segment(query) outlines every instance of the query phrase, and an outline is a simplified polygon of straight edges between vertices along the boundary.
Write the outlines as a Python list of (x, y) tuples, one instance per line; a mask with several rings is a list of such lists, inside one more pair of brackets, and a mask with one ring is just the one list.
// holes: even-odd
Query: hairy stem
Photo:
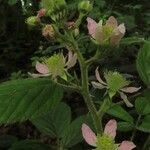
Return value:
[(77, 54), (78, 55), (78, 59), (80, 66), (81, 72), (82, 86), (81, 84), (82, 88), (81, 93), (82, 94), (86, 104), (92, 116), (94, 122), (95, 128), (96, 126), (97, 133), (102, 134), (103, 130), (102, 132), (102, 126), (98, 115), (97, 112), (96, 108), (94, 104), (90, 95), (88, 79), (88, 66), (85, 61), (83, 57), (78, 48), (78, 45), (74, 42), (72, 46), (73, 46), (73, 48)]

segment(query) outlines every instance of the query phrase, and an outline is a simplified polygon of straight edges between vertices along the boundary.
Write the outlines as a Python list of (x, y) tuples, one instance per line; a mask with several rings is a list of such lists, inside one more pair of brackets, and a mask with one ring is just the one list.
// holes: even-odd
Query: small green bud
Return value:
[(28, 25), (34, 27), (32, 26), (36, 26), (40, 23), (40, 19), (36, 16), (32, 16), (28, 18), (27, 18), (26, 22)]
[(83, 13), (85, 14), (90, 12), (93, 8), (93, 5), (91, 4), (89, 0), (84, 0), (80, 2), (78, 6), (78, 10)]

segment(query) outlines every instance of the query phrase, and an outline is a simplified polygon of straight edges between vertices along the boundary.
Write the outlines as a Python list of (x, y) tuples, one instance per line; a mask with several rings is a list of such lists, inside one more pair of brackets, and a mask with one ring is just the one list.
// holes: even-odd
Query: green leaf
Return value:
[(109, 94), (111, 98), (117, 93), (115, 92), (117, 92), (122, 88), (128, 85), (129, 85), (129, 83), (122, 75), (117, 72), (113, 72), (109, 71), (108, 73), (105, 73), (105, 79), (106, 79), (109, 91)]
[(64, 103), (60, 103), (57, 107), (53, 109), (46, 114), (40, 117), (35, 119), (36, 120), (32, 120), (32, 123), (42, 132), (46, 135), (48, 135), (53, 138), (62, 138), (62, 136), (64, 132), (65, 129), (70, 125), (71, 119), (71, 111), (69, 106), (68, 106)]
[(14, 144), (13, 145), (9, 150), (52, 150), (48, 145), (44, 144), (41, 143), (36, 141), (30, 140), (23, 140), (25, 141), (21, 141), (17, 142)]
[(64, 145), (64, 147), (68, 148), (73, 146), (82, 141), (83, 140), (81, 131), (81, 127), (83, 123), (91, 122), (90, 121), (90, 120), (89, 116), (85, 115), (81, 116), (74, 120), (66, 130), (62, 139), (62, 145)]
[(118, 105), (116, 105), (114, 106), (107, 111), (108, 114), (113, 116), (117, 118), (119, 118), (127, 122), (133, 123), (134, 120), (132, 116), (125, 110), (120, 106)]
[(121, 121), (117, 123), (117, 127), (118, 125), (117, 129), (120, 131), (125, 132), (130, 131), (134, 129), (134, 124), (133, 124), (129, 122), (125, 122)]
[(40, 78), (36, 79), (31, 79), (17, 80), (5, 82), (0, 85), (0, 123), (3, 124), (3, 123), (7, 124), (16, 122), (20, 121), (24, 121), (28, 119), (32, 119), (42, 114), (47, 112), (52, 108), (58, 104), (62, 98), (62, 90), (48, 79)]
[(150, 103), (149, 98), (145, 97), (140, 97), (138, 98), (137, 98), (135, 102), (135, 106), (136, 110), (139, 114), (144, 115), (150, 114)]
[(19, 1), (17, 0), (8, 0), (8, 4), (11, 5), (13, 5), (17, 3)]
[(144, 83), (148, 86), (150, 85), (150, 41), (149, 41), (145, 42), (145, 43), (143, 47), (139, 52), (137, 59), (136, 66), (137, 64), (137, 69), (140, 76)]
[(134, 44), (141, 43), (145, 42), (144, 38), (134, 37), (127, 37), (129, 38), (124, 38), (121, 40), (121, 44), (128, 45)]
[(146, 115), (148, 116), (145, 116), (143, 120), (142, 119), (142, 123), (136, 128), (141, 131), (150, 133), (150, 115)]

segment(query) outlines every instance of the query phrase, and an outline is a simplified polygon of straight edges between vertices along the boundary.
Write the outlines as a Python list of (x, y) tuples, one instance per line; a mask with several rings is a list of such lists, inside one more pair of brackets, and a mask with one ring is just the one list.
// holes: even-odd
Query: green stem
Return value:
[(102, 134), (103, 131), (102, 128), (99, 117), (97, 113), (96, 107), (95, 106), (90, 95), (88, 79), (88, 67), (89, 67), (86, 63), (83, 57), (78, 48), (78, 45), (74, 42), (72, 46), (73, 46), (73, 48), (77, 54), (78, 55), (78, 59), (81, 71), (82, 87), (82, 89), (81, 94), (82, 94), (86, 104), (92, 116), (96, 130), (97, 130), (97, 133)]
[(86, 64), (90, 66), (92, 63), (97, 61), (98, 59), (99, 61), (100, 50), (98, 48), (94, 56), (88, 60), (87, 59)]
[(78, 18), (76, 22), (75, 23), (75, 28), (78, 28), (80, 25), (84, 16), (86, 15), (82, 13), (80, 13)]
[(67, 36), (63, 36), (62, 33), (61, 35), (57, 29), (58, 28), (54, 26), (56, 32), (59, 38), (60, 38), (60, 43), (62, 40), (62, 43), (66, 45), (66, 47), (72, 48), (70, 49), (75, 52), (77, 55), (80, 67), (81, 73), (81, 81), (82, 79), (81, 89), (80, 93), (81, 93), (88, 108), (90, 112), (93, 119), (94, 124), (97, 131), (97, 133), (102, 134), (103, 130), (102, 131), (102, 126), (95, 106), (90, 95), (88, 79), (88, 68), (89, 66), (84, 59), (78, 47), (78, 45), (74, 39), (74, 38), (69, 36), (69, 40)]
[(140, 114), (136, 122), (135, 127), (134, 129), (131, 137), (131, 141), (133, 141), (135, 137), (137, 130), (138, 129), (136, 129), (139, 124), (139, 123), (141, 119), (141, 115)]
[(100, 107), (99, 112), (98, 110), (98, 115), (100, 119), (100, 124), (102, 129), (102, 120), (105, 113), (110, 107), (110, 101), (109, 97), (106, 97), (103, 102), (101, 106)]
[(77, 91), (79, 93), (81, 91), (81, 87), (74, 85), (68, 85), (56, 82), (55, 82), (57, 85), (65, 89), (70, 90), (68, 89), (75, 91)]
[[(148, 146), (150, 146), (150, 134), (148, 136), (147, 140), (145, 142), (143, 147), (142, 150), (146, 150), (146, 148), (148, 148)], [(148, 150), (148, 149), (147, 150)]]

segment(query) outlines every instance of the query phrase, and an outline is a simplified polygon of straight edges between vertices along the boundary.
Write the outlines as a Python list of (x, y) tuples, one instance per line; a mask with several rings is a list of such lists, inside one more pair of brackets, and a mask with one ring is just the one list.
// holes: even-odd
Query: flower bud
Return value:
[(45, 37), (49, 37), (53, 38), (55, 33), (53, 28), (52, 25), (49, 24), (45, 26), (42, 31), (42, 35)]
[(36, 16), (30, 16), (32, 17), (28, 17), (26, 21), (26, 22), (28, 25), (34, 27), (32, 26), (36, 26), (40, 23), (40, 19)]
[(78, 10), (83, 13), (85, 14), (90, 12), (93, 8), (93, 5), (91, 4), (89, 0), (84, 0), (80, 2), (78, 6)]
[(45, 16), (46, 12), (46, 9), (43, 8), (39, 10), (37, 15), (39, 18)]

